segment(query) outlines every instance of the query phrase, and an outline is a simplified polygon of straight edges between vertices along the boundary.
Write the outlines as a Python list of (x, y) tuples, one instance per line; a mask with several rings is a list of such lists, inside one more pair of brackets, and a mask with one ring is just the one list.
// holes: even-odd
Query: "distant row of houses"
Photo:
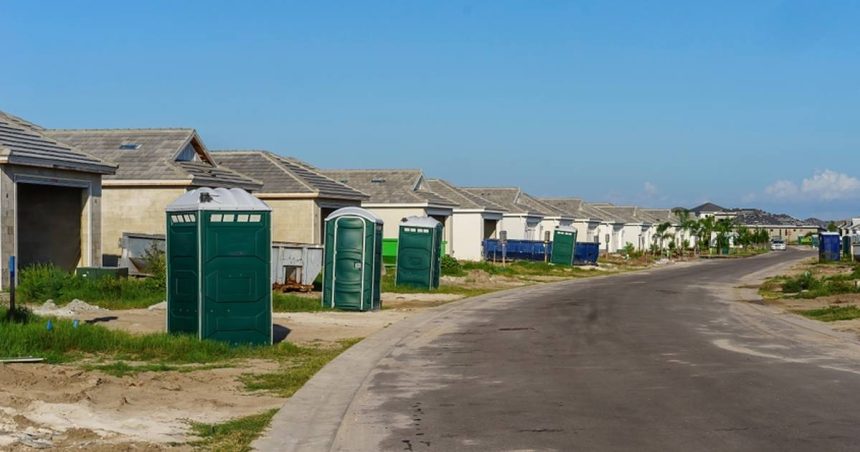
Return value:
[(654, 209), (587, 202), (578, 198), (544, 198), (532, 196), (516, 187), (461, 187), (443, 179), (426, 177), (422, 170), (336, 170), (320, 169), (304, 161), (262, 150), (209, 150), (195, 129), (49, 129), (0, 111), (0, 264), (3, 288), (8, 284), (8, 257), (17, 255), (19, 267), (46, 262), (69, 269), (79, 266), (117, 265), (123, 233), (165, 234), (164, 208), (187, 190), (198, 187), (237, 187), (250, 191), (272, 207), (273, 241), (321, 245), (325, 218), (340, 207), (363, 206), (384, 219), (384, 238), (397, 238), (399, 221), (411, 215), (430, 215), (444, 225), (446, 252), (460, 259), (479, 260), (482, 256), (482, 240), (498, 238), (504, 230), (508, 239), (541, 240), (558, 225), (576, 228), (579, 241), (600, 242), (602, 251), (613, 253), (630, 244), (636, 249), (645, 249), (653, 243), (658, 225), (669, 221), (677, 229), (677, 218), (670, 209)]

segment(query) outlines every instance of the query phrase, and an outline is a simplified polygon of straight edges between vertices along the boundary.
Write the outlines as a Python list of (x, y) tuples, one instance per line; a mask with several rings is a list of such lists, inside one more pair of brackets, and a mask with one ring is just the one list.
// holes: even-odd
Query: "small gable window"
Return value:
[(197, 151), (190, 142), (176, 157), (176, 161), (199, 161), (200, 159)]

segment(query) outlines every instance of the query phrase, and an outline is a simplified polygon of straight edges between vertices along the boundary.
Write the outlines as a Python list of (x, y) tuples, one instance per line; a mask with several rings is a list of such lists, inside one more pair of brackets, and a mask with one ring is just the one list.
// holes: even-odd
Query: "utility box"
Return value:
[(200, 188), (185, 193), (167, 207), (166, 261), (167, 265), (167, 332), (196, 334), (200, 339), (211, 339), (237, 344), (272, 344), (271, 229), (271, 209), (264, 203), (242, 189)]
[(820, 262), (836, 261), (840, 261), (841, 257), (841, 245), (842, 247), (841, 239), (838, 233), (834, 232), (823, 232), (819, 234), (819, 258)]
[(434, 289), (439, 287), (441, 268), (441, 247), (443, 231), (443, 224), (430, 217), (409, 216), (399, 226), (398, 255), (396, 277), (396, 285), (420, 288)]
[(574, 264), (575, 252), (577, 233), (575, 228), (564, 226), (559, 226), (554, 229), (553, 233), (552, 248), (550, 262), (554, 264), (570, 266)]
[(382, 240), (383, 220), (369, 211), (356, 207), (347, 207), (336, 210), (325, 219), (325, 236), (323, 294), (322, 302), (324, 306), (340, 309), (362, 311), (381, 309)]

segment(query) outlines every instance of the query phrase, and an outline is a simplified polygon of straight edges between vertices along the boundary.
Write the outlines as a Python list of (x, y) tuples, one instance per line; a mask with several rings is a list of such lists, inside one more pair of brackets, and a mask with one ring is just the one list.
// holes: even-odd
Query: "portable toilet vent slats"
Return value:
[(166, 251), (167, 273), (167, 328), (169, 332), (193, 333), (202, 339), (212, 339), (238, 344), (272, 344), (272, 307), (270, 273), (271, 236), (270, 207), (242, 189), (200, 188), (185, 193), (167, 207), (167, 236)]
[(366, 311), (381, 309), (381, 291), (382, 247), (383, 220), (369, 211), (356, 207), (339, 208), (325, 219), (325, 247), (323, 289), (323, 306), (348, 310)]
[(409, 216), (399, 226), (398, 253), (397, 259), (396, 284), (411, 287), (434, 289), (439, 287), (441, 268), (441, 250), (443, 231), (443, 225), (438, 221), (429, 217)]
[(554, 229), (550, 262), (554, 264), (570, 266), (574, 264), (575, 250), (576, 246), (577, 230), (571, 227), (559, 226)]

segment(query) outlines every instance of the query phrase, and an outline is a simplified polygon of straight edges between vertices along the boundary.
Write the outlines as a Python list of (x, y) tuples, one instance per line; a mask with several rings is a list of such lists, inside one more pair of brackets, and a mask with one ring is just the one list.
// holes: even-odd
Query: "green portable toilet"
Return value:
[(383, 220), (369, 211), (356, 207), (347, 207), (336, 210), (325, 219), (325, 250), (322, 306), (349, 310), (367, 311), (381, 309), (381, 286)]
[(434, 289), (439, 287), (441, 268), (441, 249), (443, 230), (443, 225), (438, 221), (430, 217), (409, 216), (399, 226), (398, 252), (396, 276), (396, 285), (410, 286), (412, 287)]
[(573, 265), (577, 234), (576, 229), (568, 226), (559, 226), (554, 229), (552, 244), (552, 250), (550, 262), (554, 264), (571, 266)]
[(167, 330), (172, 333), (192, 333), (203, 339), (212, 339), (238, 344), (272, 344), (272, 296), (270, 276), (271, 232), (270, 207), (242, 189), (200, 188), (185, 193), (167, 207), (166, 261), (167, 265)]

